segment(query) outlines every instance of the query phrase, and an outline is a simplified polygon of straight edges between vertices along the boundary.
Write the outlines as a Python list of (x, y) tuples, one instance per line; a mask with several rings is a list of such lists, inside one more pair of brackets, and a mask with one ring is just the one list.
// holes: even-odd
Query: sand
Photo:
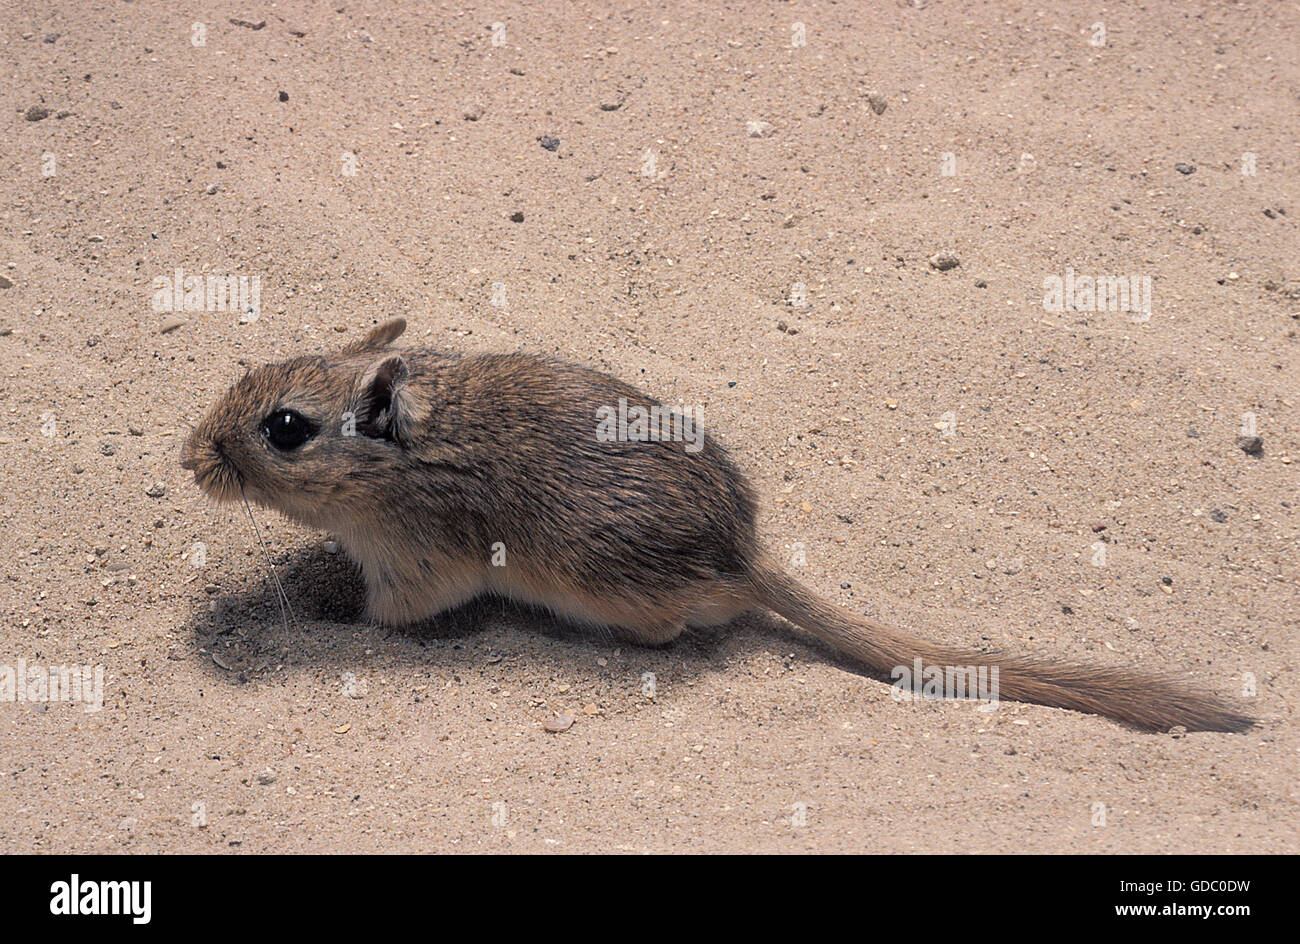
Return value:
[[(1300, 290), (1296, 8), (1161, 2), (1086, 10), (1073, 3), (531, 5), (6, 2), (0, 41), (9, 118), (0, 123), (0, 459), (3, 469), (0, 665), (102, 668), (102, 711), (60, 700), (0, 700), (0, 848), (7, 852), (1296, 852), (1297, 507)], [(1013, 703), (908, 702), (776, 618), (759, 614), (652, 651), (583, 636), (542, 615), (484, 602), (416, 632), (365, 626), (357, 577), (326, 537), (257, 513), (297, 618), (285, 629), (258, 545), (242, 509), (208, 504), (177, 460), (187, 428), (247, 365), (339, 347), (379, 320), (402, 314), (410, 341), (452, 350), (542, 352), (611, 372), (673, 403), (696, 405), (763, 495), (762, 536), (805, 581), (832, 599), (946, 641), (1170, 671), (1235, 702), (1261, 719), (1251, 734), (1145, 735), (1078, 713)], [(164, 288), (176, 272), (247, 278), (258, 310), (165, 311)], [(1124, 277), (1130, 310), (1088, 299), (1084, 277)], [(1074, 284), (1060, 306), (1045, 300), (1054, 279)], [(543, 726), (566, 712), (577, 719), (561, 734)]]

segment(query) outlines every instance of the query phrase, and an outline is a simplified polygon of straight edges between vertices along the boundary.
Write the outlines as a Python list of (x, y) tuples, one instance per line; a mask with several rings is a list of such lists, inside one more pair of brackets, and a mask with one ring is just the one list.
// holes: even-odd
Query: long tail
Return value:
[(911, 672), (918, 657), (924, 668), (933, 667), (942, 673), (971, 666), (997, 668), (997, 697), (1101, 715), (1146, 731), (1166, 731), (1180, 725), (1191, 731), (1243, 732), (1256, 723), (1212, 697), (1195, 693), (1176, 681), (1118, 668), (1037, 660), (1020, 656), (976, 652), (937, 645), (827, 603), (776, 568), (769, 567), (758, 571), (752, 580), (756, 600), (764, 606), (882, 674), (903, 666)]

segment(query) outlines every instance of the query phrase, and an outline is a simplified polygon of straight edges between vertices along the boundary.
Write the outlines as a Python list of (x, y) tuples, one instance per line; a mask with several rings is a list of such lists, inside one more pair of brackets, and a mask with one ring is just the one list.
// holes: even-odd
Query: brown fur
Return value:
[[(1000, 696), (1104, 715), (1142, 729), (1245, 730), (1251, 719), (1177, 684), (1125, 670), (977, 653), (939, 646), (825, 603), (765, 560), (756, 538), (756, 499), (748, 482), (710, 437), (694, 453), (675, 441), (598, 441), (596, 409), (626, 401), (648, 408), (658, 402), (621, 381), (583, 368), (518, 354), (455, 356), (423, 350), (387, 352), (406, 324), (394, 318), (331, 358), (303, 357), (249, 371), (208, 414), (184, 445), (182, 460), (204, 492), (221, 501), (246, 497), (304, 524), (334, 533), (365, 575), (368, 617), (388, 624), (422, 620), (485, 591), (498, 593), (653, 646), (673, 641), (687, 625), (717, 625), (756, 607), (773, 610), (881, 673), (920, 659), (928, 666), (998, 666)], [(277, 451), (259, 432), (264, 417), (279, 409), (293, 409), (319, 427), (312, 439), (290, 452)], [(494, 548), (504, 547), (505, 566), (493, 566)]]

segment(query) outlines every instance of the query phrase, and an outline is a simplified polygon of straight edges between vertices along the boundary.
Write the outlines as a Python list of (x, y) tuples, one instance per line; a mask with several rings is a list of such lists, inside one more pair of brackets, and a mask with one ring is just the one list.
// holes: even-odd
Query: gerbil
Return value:
[[(755, 494), (721, 447), (708, 436), (693, 444), (659, 439), (603, 442), (596, 434), (598, 410), (620, 403), (658, 407), (657, 400), (618, 380), (587, 369), (522, 354), (453, 355), (420, 349), (389, 351), (406, 322), (394, 318), (333, 356), (305, 356), (249, 371), (210, 411), (183, 446), (182, 463), (206, 494), (222, 502), (246, 498), (306, 525), (331, 532), (359, 565), (368, 588), (366, 616), (387, 625), (420, 621), (486, 591), (545, 608), (576, 622), (611, 629), (642, 645), (668, 644), (688, 626), (720, 625), (751, 609), (772, 610), (882, 674), (900, 667), (996, 666), (999, 697), (1094, 713), (1146, 730), (1243, 731), (1254, 721), (1175, 682), (1126, 670), (968, 651), (935, 644), (824, 602), (785, 573), (757, 545)], [(503, 549), (506, 566), (493, 565)]]

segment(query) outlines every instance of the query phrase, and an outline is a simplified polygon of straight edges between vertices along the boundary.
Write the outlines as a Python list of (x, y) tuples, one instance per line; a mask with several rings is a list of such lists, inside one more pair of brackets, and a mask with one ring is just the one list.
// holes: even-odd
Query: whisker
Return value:
[(241, 482), (239, 486), (240, 495), (258, 541), (262, 549), (272, 577), (274, 585), (277, 591), (277, 601), (280, 607), (285, 630), (289, 632), (291, 620), (296, 626), (296, 618), (293, 613), (290, 602), (278, 576), (276, 568), (261, 535), (252, 512)]

